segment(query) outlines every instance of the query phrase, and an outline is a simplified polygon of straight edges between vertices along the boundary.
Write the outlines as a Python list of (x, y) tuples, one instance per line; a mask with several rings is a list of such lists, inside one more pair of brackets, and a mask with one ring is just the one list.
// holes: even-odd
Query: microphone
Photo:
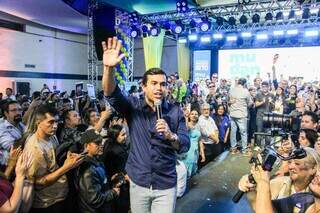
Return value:
[(157, 120), (161, 119), (162, 117), (162, 112), (161, 105), (162, 101), (160, 100), (155, 100), (154, 103), (157, 115)]
[[(157, 115), (157, 120), (161, 119), (162, 117), (162, 112), (161, 105), (162, 101), (160, 100), (155, 100), (154, 103)], [(160, 133), (158, 134), (161, 136), (164, 134)]]

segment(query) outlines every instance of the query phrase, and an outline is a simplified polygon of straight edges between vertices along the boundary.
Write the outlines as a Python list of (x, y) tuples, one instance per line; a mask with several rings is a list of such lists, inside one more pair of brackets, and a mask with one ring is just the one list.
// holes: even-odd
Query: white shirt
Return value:
[(209, 137), (214, 131), (218, 131), (218, 129), (212, 117), (209, 116), (207, 119), (205, 116), (201, 115), (199, 118), (198, 124), (200, 127), (200, 129), (201, 135), (203, 139), (203, 143), (206, 144), (213, 144), (214, 142)]

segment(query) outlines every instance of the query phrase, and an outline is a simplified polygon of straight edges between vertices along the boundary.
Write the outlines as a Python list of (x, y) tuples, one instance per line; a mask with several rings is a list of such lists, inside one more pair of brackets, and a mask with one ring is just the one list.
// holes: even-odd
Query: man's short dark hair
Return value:
[(76, 111), (73, 109), (66, 109), (68, 110), (64, 110), (61, 117), (62, 121), (65, 122), (65, 120), (69, 118), (69, 113), (72, 111)]
[(239, 79), (238, 80), (238, 84), (242, 85), (243, 87), (245, 85), (247, 81), (246, 80), (245, 78), (241, 78)]
[(302, 116), (310, 116), (313, 123), (318, 123), (319, 118), (317, 114), (315, 112), (309, 111), (305, 111)]
[(265, 81), (264, 81), (260, 84), (263, 86), (269, 86), (269, 82)]
[(13, 91), (12, 88), (6, 88), (6, 90), (10, 90), (12, 94)]
[(58, 115), (58, 111), (53, 107), (51, 105), (43, 104), (39, 106), (36, 110), (35, 115), (37, 119), (42, 119), (46, 118), (46, 114), (48, 114), (54, 117), (54, 116)]
[(142, 78), (142, 83), (145, 87), (147, 84), (149, 74), (150, 75), (165, 75), (167, 77), (166, 73), (161, 69), (159, 68), (152, 68), (148, 70), (144, 73), (144, 74)]
[(13, 104), (20, 104), (18, 102), (13, 100), (10, 100), (6, 102), (3, 106), (3, 111), (8, 113), (9, 111), (9, 106)]

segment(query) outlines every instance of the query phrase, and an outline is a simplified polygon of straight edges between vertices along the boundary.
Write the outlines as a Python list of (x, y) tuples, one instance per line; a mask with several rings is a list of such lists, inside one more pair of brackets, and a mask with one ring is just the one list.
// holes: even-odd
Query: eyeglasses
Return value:
[(22, 112), (22, 109), (13, 109), (11, 110), (7, 110), (10, 112)]

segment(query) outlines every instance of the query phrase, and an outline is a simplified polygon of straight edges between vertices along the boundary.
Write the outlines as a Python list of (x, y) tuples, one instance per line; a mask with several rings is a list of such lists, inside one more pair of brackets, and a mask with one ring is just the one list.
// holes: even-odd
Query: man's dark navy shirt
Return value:
[(165, 140), (163, 136), (159, 135), (155, 129), (157, 117), (155, 112), (147, 105), (145, 101), (133, 98), (127, 98), (123, 96), (119, 88), (117, 86), (115, 90), (108, 98), (109, 103), (115, 110), (124, 115), (128, 123), (131, 143), (130, 146), (130, 151), (126, 166), (126, 170), (131, 180), (138, 185), (143, 187), (157, 189), (166, 189), (175, 187), (177, 182), (176, 165), (176, 152), (180, 154), (188, 151), (190, 147), (190, 142), (183, 113), (179, 106), (173, 105), (163, 101), (162, 106), (162, 118), (168, 123), (170, 130), (178, 135), (180, 145), (178, 150), (174, 149), (170, 141)]

